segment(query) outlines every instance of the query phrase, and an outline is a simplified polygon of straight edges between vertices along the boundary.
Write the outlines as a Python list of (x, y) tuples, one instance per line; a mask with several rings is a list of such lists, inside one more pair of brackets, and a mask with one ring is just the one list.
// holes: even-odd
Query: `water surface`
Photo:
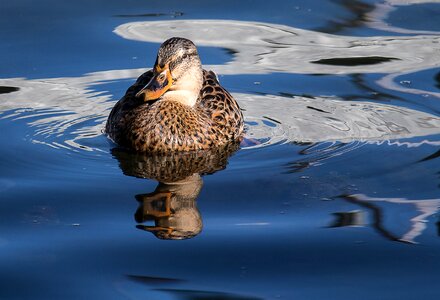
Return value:
[[(433, 1), (255, 1), (210, 3), (171, 1), (76, 1), (68, 4), (55, 1), (34, 2), (22, 0), (0, 4), (0, 49), (3, 59), (0, 70), (0, 196), (0, 299), (73, 299), (84, 298), (129, 299), (316, 299), (328, 298), (389, 299), (439, 299), (437, 284), (440, 265), (439, 243), (440, 221), (439, 207), (440, 83), (440, 4)], [(101, 133), (109, 111), (139, 75), (153, 64), (160, 43), (171, 36), (186, 36), (197, 44), (204, 67), (216, 71), (223, 85), (233, 94), (244, 111), (247, 131), (245, 141), (239, 146), (186, 155), (159, 157), (132, 154), (117, 148)]]

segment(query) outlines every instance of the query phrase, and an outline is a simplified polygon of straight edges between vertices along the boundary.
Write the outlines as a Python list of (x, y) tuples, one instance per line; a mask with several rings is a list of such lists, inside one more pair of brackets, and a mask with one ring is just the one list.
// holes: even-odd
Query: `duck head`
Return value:
[(199, 56), (196, 48), (193, 42), (184, 38), (174, 37), (167, 40), (160, 46), (155, 64), (153, 70), (153, 76), (149, 83), (135, 95), (147, 101), (160, 99), (163, 100), (177, 101), (186, 105), (191, 106), (195, 104), (203, 84), (203, 72)]

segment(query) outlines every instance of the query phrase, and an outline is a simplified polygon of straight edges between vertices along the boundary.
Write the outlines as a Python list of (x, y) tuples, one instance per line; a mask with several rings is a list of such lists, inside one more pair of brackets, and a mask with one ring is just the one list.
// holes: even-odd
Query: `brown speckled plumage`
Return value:
[(166, 155), (151, 153), (134, 152), (126, 149), (119, 148), (115, 148), (111, 150), (113, 157), (118, 160), (121, 169), (125, 175), (152, 179), (162, 182), (169, 183), (180, 181), (194, 174), (206, 175), (214, 173), (225, 168), (229, 158), (233, 153), (239, 149), (239, 141), (230, 143), (221, 147), (216, 147), (206, 150), (187, 152), (174, 152)]
[(240, 139), (243, 131), (243, 118), (240, 108), (233, 98), (219, 83), (215, 74), (211, 71), (203, 70), (203, 83), (198, 97), (194, 106), (189, 106), (176, 101), (165, 100), (159, 99), (147, 102), (136, 96), (150, 81), (154, 75), (154, 70), (150, 70), (140, 76), (134, 85), (129, 88), (124, 96), (115, 106), (110, 113), (106, 126), (106, 132), (113, 141), (122, 146), (141, 152), (164, 153), (208, 149), (215, 146), (221, 146)]

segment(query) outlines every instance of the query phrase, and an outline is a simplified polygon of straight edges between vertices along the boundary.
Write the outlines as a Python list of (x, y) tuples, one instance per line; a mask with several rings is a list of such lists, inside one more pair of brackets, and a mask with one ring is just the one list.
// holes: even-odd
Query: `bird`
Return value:
[(138, 152), (144, 152), (156, 154), (166, 154), (210, 149), (214, 147), (222, 147), (230, 143), (242, 140), (244, 129), (244, 124), (242, 111), (234, 98), (221, 86), (215, 73), (202, 68), (201, 61), (195, 44), (189, 39), (178, 37), (173, 37), (162, 43), (158, 51), (154, 67), (141, 75), (112, 109), (106, 122), (105, 131), (108, 137), (118, 145)]

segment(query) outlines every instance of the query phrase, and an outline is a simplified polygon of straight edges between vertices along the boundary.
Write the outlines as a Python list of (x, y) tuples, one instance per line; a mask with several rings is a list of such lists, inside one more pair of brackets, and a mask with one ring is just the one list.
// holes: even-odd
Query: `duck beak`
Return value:
[(156, 73), (147, 85), (139, 91), (136, 95), (136, 97), (143, 97), (144, 101), (148, 101), (155, 100), (161, 97), (173, 84), (173, 80), (169, 70), (166, 66), (161, 72), (154, 72)]

